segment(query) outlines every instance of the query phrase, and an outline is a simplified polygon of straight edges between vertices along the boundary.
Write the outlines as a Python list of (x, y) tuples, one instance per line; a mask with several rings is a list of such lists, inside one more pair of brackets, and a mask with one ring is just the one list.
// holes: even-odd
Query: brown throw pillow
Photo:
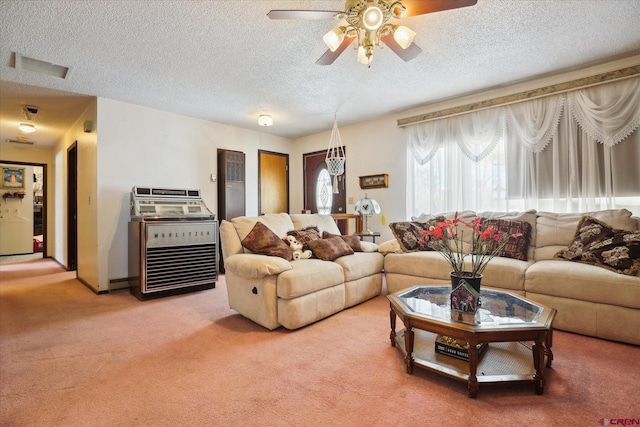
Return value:
[(432, 251), (435, 249), (429, 245), (429, 237), (422, 232), (428, 230), (431, 226), (435, 226), (437, 222), (441, 222), (447, 219), (443, 216), (439, 216), (424, 222), (415, 221), (407, 222), (402, 222), (390, 223), (389, 226), (400, 246), (403, 252), (428, 251)]
[(324, 231), (321, 238), (326, 239), (332, 237), (339, 237), (347, 243), (351, 248), (355, 252), (363, 252), (360, 243), (360, 239), (358, 236), (346, 235), (338, 235), (334, 234)]
[(640, 270), (640, 230), (633, 231), (617, 230), (606, 224), (590, 216), (583, 216), (578, 225), (573, 241), (569, 247), (557, 253), (555, 257), (598, 266), (626, 275), (636, 275)]
[(273, 256), (277, 256), (289, 261), (292, 260), (293, 254), (290, 246), (265, 225), (258, 221), (245, 238), (241, 241), (242, 246), (254, 253), (259, 254)]
[(329, 238), (316, 240), (309, 242), (309, 246), (316, 257), (322, 260), (328, 261), (332, 261), (342, 256), (349, 255), (353, 255), (354, 253), (350, 246), (340, 237), (338, 236)]
[(307, 250), (310, 249), (308, 245), (309, 241), (318, 240), (322, 238), (320, 235), (319, 230), (317, 226), (310, 226), (299, 230), (292, 230), (287, 232), (287, 235), (292, 235), (297, 239), (299, 243), (303, 244), (303, 250)]
[[(490, 226), (495, 227), (501, 233), (505, 233), (510, 236), (508, 241), (499, 256), (511, 258), (519, 260), (527, 260), (527, 254), (531, 237), (531, 224), (525, 221), (498, 219), (480, 218), (480, 225), (483, 230)], [(488, 253), (492, 253), (499, 245), (499, 242), (492, 241), (488, 243)], [(511, 237), (518, 233), (523, 234), (518, 237)]]

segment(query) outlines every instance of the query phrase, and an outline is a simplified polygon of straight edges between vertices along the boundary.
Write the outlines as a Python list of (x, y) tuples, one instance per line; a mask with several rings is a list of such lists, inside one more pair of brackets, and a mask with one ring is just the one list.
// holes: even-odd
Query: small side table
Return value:
[(380, 232), (374, 232), (370, 233), (355, 233), (355, 235), (359, 236), (362, 241), (365, 237), (370, 237), (372, 238), (372, 242), (375, 243), (375, 241), (376, 237), (380, 237), (381, 236)]

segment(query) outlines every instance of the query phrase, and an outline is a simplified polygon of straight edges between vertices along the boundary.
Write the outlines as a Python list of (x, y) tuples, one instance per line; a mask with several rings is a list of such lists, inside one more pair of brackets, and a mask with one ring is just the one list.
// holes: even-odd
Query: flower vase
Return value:
[(452, 290), (458, 287), (462, 282), (466, 282), (468, 284), (479, 293), (480, 291), (482, 275), (474, 275), (469, 272), (465, 272), (459, 273), (450, 272), (450, 276), (451, 280)]

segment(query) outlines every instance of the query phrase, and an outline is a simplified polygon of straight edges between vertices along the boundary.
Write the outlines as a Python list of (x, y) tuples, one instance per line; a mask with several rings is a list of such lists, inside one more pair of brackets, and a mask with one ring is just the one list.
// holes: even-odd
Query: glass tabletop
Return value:
[(482, 289), (480, 293), (480, 306), (475, 314), (461, 316), (456, 312), (452, 312), (450, 305), (451, 286), (420, 286), (397, 294), (398, 300), (412, 313), (436, 320), (447, 321), (456, 321), (486, 327), (511, 327), (517, 325), (528, 325), (535, 324), (544, 310), (544, 307), (533, 302), (508, 293), (492, 290)]

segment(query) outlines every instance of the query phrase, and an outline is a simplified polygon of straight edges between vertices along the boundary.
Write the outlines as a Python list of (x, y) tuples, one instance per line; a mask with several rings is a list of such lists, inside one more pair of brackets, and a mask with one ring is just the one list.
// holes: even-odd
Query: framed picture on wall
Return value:
[(25, 184), (24, 180), (25, 176), (25, 168), (2, 167), (2, 176), (3, 180), (2, 183), (3, 188), (17, 189), (21, 189), (25, 188)]
[(377, 174), (379, 175), (359, 176), (360, 189), (379, 188), (388, 188), (388, 174)]

